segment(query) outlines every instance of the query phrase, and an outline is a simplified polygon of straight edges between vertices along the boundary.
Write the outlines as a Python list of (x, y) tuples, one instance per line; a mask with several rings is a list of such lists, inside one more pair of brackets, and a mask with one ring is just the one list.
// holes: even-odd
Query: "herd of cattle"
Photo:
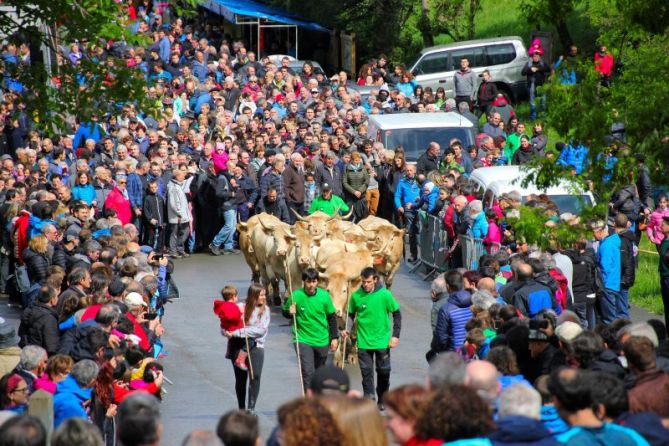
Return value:
[(254, 281), (260, 281), (271, 293), (275, 305), (281, 302), (279, 288), (280, 282), (284, 282), (284, 289), (291, 292), (302, 287), (301, 275), (303, 270), (309, 267), (318, 268), (320, 285), (329, 291), (339, 318), (343, 323), (349, 296), (361, 285), (360, 274), (365, 267), (373, 266), (389, 289), (392, 285), (393, 279), (399, 267), (404, 251), (404, 231), (384, 219), (370, 216), (355, 224), (337, 215), (332, 217), (322, 212), (316, 212), (306, 217), (297, 215), (298, 219), (294, 225), (290, 225), (269, 214), (263, 213), (253, 216), (246, 222), (239, 222), (237, 226), (240, 248), (252, 272)]

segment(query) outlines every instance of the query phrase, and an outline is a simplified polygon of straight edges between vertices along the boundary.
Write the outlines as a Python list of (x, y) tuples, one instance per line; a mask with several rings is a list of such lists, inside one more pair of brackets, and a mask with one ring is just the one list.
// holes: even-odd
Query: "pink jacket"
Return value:
[(656, 208), (654, 212), (651, 214), (649, 222), (647, 226), (647, 235), (650, 241), (658, 246), (663, 240), (664, 236), (661, 231), (661, 226), (663, 217), (669, 216), (669, 207), (663, 210), (660, 208)]
[(117, 213), (117, 217), (122, 223), (124, 225), (131, 222), (132, 218), (132, 210), (130, 202), (124, 195), (119, 188), (115, 186), (113, 190), (109, 194), (104, 204), (104, 208), (114, 209)]
[(53, 382), (45, 372), (43, 375), (34, 380), (34, 390), (38, 390), (41, 389), (51, 394), (55, 394), (57, 385), (54, 381)]
[(213, 151), (211, 156), (215, 167), (216, 173), (227, 170), (227, 164), (229, 157), (227, 153), (223, 152), (219, 154), (217, 151)]
[(502, 234), (501, 229), (497, 223), (492, 220), (488, 220), (488, 231), (486, 236), (483, 240), (483, 244), (487, 246), (496, 243), (501, 243), (502, 239)]

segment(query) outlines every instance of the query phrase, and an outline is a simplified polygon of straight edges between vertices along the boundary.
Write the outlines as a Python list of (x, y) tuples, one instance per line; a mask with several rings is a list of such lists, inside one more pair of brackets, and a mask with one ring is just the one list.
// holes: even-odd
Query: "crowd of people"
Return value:
[[(151, 43), (133, 48), (121, 42), (74, 42), (61, 48), (56, 63), (79, 66), (81, 60), (122, 63), (142, 77), (157, 110), (140, 110), (131, 102), (101, 105), (89, 120), (72, 113), (73, 126), (59, 132), (41, 129), (24, 110), (31, 86), (17, 84), (14, 74), (31, 66), (30, 46), (25, 42), (4, 41), (0, 49), (0, 289), (22, 313), (18, 331), (7, 321), (0, 322), (0, 410), (23, 414), (34, 391), (52, 393), (56, 432), (51, 444), (113, 444), (117, 437), (125, 446), (160, 443), (159, 401), (164, 381), (161, 362), (164, 306), (180, 296), (172, 276), (175, 260), (205, 251), (215, 255), (238, 254), (235, 223), (265, 211), (290, 224), (307, 212), (351, 213), (355, 221), (374, 214), (408, 229), (410, 262), (418, 261), (419, 209), (440, 217), (451, 241), (468, 234), (502, 250), (480, 258), (476, 272), (455, 268), (434, 280), (429, 385), (390, 389), (390, 349), (398, 345), (402, 319), (398, 303), (372, 270), (361, 271), (362, 286), (351, 297), (348, 314), (357, 322), (358, 352), (365, 394), (351, 397), (321, 395), (324, 386), (336, 393), (348, 393), (348, 380), (337, 374), (321, 376), (328, 350), (336, 350), (340, 339), (348, 342), (349, 330), (337, 326), (327, 292), (317, 287), (318, 272), (305, 270), (304, 288), (283, 302), (284, 315), (294, 321), (294, 339), (300, 358), (305, 397), (282, 406), (273, 444), (387, 444), (379, 409), (387, 411), (385, 423), (398, 444), (437, 444), (459, 440), (469, 444), (562, 443), (646, 444), (633, 428), (652, 444), (662, 444), (661, 418), (668, 418), (666, 323), (629, 324), (628, 293), (634, 282), (636, 244), (647, 218), (647, 236), (658, 246), (664, 303), (669, 309), (669, 209), (664, 195), (655, 209), (643, 156), (637, 157), (640, 173), (634, 183), (616, 192), (610, 206), (611, 221), (594, 222), (595, 245), (583, 240), (542, 253), (515, 236), (509, 222), (517, 214), (522, 198), (513, 192), (498, 198), (488, 210), (467, 178), (475, 168), (506, 164), (524, 164), (544, 154), (580, 176), (588, 171), (588, 148), (576, 141), (550, 148), (535, 103), (542, 99), (537, 90), (554, 71), (565, 84), (577, 82), (575, 46), (552, 67), (544, 60), (540, 43), (533, 42), (523, 74), (527, 76), (533, 125), (522, 123), (487, 71), (478, 90), (466, 57), (455, 77), (455, 99), (419, 86), (401, 64), (391, 69), (384, 54), (364, 65), (353, 80), (343, 71), (328, 77), (307, 60), (295, 71), (288, 57), (277, 60), (260, 57), (217, 27), (176, 17), (168, 2), (143, 1), (122, 6), (121, 19)], [(224, 289), (215, 309), (233, 366), (239, 408), (253, 410), (258, 397), (269, 318), (265, 289), (253, 284), (240, 310), (235, 289)], [(452, 139), (446, 148), (432, 142), (415, 166), (406, 164), (403, 147), (386, 147), (368, 137), (366, 119), (371, 114), (453, 112), (470, 119), (479, 131), (474, 147)], [(257, 420), (242, 411), (223, 416), (217, 436), (226, 444), (257, 444)], [(35, 420), (22, 414), (6, 421), (0, 431), (3, 445), (29, 433), (36, 438), (44, 434)], [(572, 221), (547, 196), (535, 196), (528, 203), (544, 212), (547, 222)], [(614, 62), (604, 46), (595, 55), (596, 68), (608, 86)], [(621, 156), (613, 151), (602, 159), (609, 179)], [(184, 444), (217, 440), (213, 434), (195, 433)], [(366, 102), (352, 84), (374, 86)], [(460, 259), (454, 242), (451, 259)], [(479, 129), (479, 114), (488, 119)]]

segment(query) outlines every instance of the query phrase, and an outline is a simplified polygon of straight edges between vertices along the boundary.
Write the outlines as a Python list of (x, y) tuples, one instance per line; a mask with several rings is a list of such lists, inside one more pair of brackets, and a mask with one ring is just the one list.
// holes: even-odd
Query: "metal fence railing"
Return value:
[(428, 270), (425, 279), (456, 266), (462, 266), (469, 270), (477, 270), (480, 258), (485, 254), (493, 254), (500, 250), (500, 244), (496, 243), (484, 244), (482, 239), (475, 238), (469, 235), (462, 235), (458, 236), (459, 249), (453, 250), (452, 254), (462, 256), (458, 260), (448, 256), (452, 247), (452, 242), (449, 238), (446, 231), (442, 229), (441, 220), (436, 216), (430, 215), (424, 211), (419, 211), (418, 216), (420, 223), (418, 239), (419, 251), (418, 262), (411, 271), (415, 271), (423, 265)]

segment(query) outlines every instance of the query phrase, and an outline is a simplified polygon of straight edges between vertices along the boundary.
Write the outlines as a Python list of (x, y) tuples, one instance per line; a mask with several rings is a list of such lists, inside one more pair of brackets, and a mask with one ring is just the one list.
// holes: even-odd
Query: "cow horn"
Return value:
[(258, 219), (258, 221), (263, 228), (263, 229), (268, 230), (272, 229), (264, 224), (263, 219)]
[(240, 227), (246, 230), (247, 228), (248, 230), (248, 223), (242, 221), (240, 216), (241, 215), (237, 214), (237, 220), (239, 227)]
[(318, 241), (322, 240), (325, 236), (325, 233), (322, 233), (322, 234), (315, 236), (313, 236), (312, 240), (314, 241)]
[(320, 272), (322, 273), (319, 273), (319, 277), (325, 280), (329, 280), (329, 274), (324, 272)]
[(346, 214), (341, 216), (340, 218), (343, 220), (348, 220), (352, 215), (354, 211), (352, 209)]
[(374, 256), (378, 256), (382, 255), (382, 251), (381, 249), (379, 250), (371, 251), (371, 255)]
[(308, 221), (308, 220), (299, 214), (295, 209), (291, 208), (290, 209), (300, 221)]
[(297, 238), (297, 237), (292, 231), (288, 231), (287, 233), (287, 237), (292, 240), (296, 240)]

